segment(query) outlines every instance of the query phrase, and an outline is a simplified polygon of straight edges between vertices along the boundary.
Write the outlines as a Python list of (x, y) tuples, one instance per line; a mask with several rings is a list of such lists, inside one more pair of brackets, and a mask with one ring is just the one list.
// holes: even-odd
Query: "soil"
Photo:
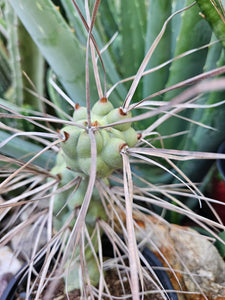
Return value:
[[(130, 300), (133, 298), (131, 297), (127, 296), (131, 294), (129, 283), (126, 277), (123, 278), (123, 288), (119, 278), (116, 270), (111, 270), (105, 273), (105, 280), (107, 283), (110, 295), (114, 297), (119, 297), (116, 299), (125, 299), (124, 296), (126, 296), (126, 300)], [(64, 283), (62, 280), (59, 284), (55, 293), (49, 300), (68, 300), (67, 296), (64, 293)], [(143, 299), (146, 300), (163, 300), (164, 298), (158, 293), (150, 293), (152, 294), (145, 295)], [(78, 290), (73, 290), (75, 291), (69, 293), (69, 299), (72, 300), (84, 300), (84, 298), (80, 296), (80, 291)], [(148, 291), (152, 291), (155, 289), (153, 284), (150, 282), (146, 282), (145, 285), (145, 290)], [(25, 296), (24, 292), (21, 292), (16, 294), (15, 300), (24, 300)], [(110, 299), (109, 296), (104, 296), (103, 295), (102, 300), (106, 300)], [(29, 299), (31, 300), (34, 299), (34, 296)], [(40, 300), (42, 299), (41, 297)], [(90, 299), (92, 298), (87, 298)]]

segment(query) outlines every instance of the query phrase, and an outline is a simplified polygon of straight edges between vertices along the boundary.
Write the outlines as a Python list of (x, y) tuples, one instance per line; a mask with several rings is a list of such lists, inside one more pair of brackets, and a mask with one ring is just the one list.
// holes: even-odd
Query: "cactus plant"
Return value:
[[(50, 268), (51, 259), (60, 247), (59, 264), (54, 266), (54, 275), (63, 274), (66, 292), (81, 287), (94, 298), (94, 288), (99, 282), (98, 299), (107, 288), (104, 280), (101, 235), (104, 231), (112, 241), (117, 256), (120, 247), (129, 259), (132, 297), (139, 300), (139, 279), (143, 288), (143, 268), (140, 263), (139, 242), (135, 237), (135, 231), (141, 228), (132, 215), (137, 211), (157, 215), (159, 219), (164, 212), (168, 221), (178, 221), (180, 216), (185, 216), (204, 228), (218, 240), (217, 229), (225, 230), (220, 221), (205, 220), (190, 210), (192, 203), (196, 206), (203, 201), (209, 204), (214, 201), (203, 196), (195, 181), (202, 182), (210, 166), (206, 161), (218, 158), (225, 159), (224, 155), (215, 153), (224, 135), (224, 79), (220, 78), (207, 82), (198, 82), (208, 78), (218, 76), (225, 72), (223, 46), (215, 37), (221, 38), (224, 28), (221, 24), (221, 15), (206, 3), (178, 0), (171, 1), (157, 0), (96, 1), (89, 7), (87, 1), (59, 0), (57, 8), (51, 0), (32, 1), (24, 0), (8, 0), (16, 15), (10, 10), (6, 15), (8, 32), (16, 34), (13, 22), (19, 18), (48, 64), (47, 83), (49, 100), (43, 97), (39, 91), (30, 89), (29, 93), (38, 101), (27, 103), (22, 96), (21, 65), (14, 63), (12, 73), (19, 69), (20, 75), (12, 77), (14, 98), (19, 101), (13, 103), (11, 93), (5, 93), (5, 100), (1, 100), (2, 119), (0, 135), (2, 179), (0, 186), (5, 203), (0, 206), (4, 209), (1, 219), (6, 218), (13, 210), (22, 217), (24, 211), (31, 209), (34, 214), (31, 220), (27, 219), (18, 227), (15, 218), (11, 220), (9, 233), (1, 238), (2, 244), (7, 244), (8, 238), (25, 226), (40, 224), (39, 235), (47, 228), (46, 244), (45, 249), (49, 258), (45, 262), (34, 298), (38, 300), (48, 281), (47, 273)], [(8, 52), (11, 60), (21, 54), (13, 40), (15, 47)], [(38, 251), (38, 237), (33, 249), (29, 277), (32, 272), (32, 261)], [(54, 290), (57, 281), (49, 284), (48, 295)], [(127, 215), (125, 225), (117, 209)], [(34, 56), (39, 62), (40, 54), (35, 47)], [(31, 295), (36, 284), (27, 287)], [(124, 236), (125, 242), (117, 234), (121, 229)], [(203, 164), (191, 162), (202, 159)], [(26, 133), (28, 124), (33, 128)], [(28, 74), (32, 82), (34, 74)], [(13, 13), (13, 21), (8, 13)], [(214, 226), (215, 232), (209, 227)], [(9, 40), (14, 36), (9, 34)]]

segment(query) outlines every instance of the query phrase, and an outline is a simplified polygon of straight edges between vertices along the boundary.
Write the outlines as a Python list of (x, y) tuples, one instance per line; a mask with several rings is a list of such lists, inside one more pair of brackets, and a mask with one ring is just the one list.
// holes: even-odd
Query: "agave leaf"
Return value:
[[(38, 48), (26, 30), (21, 22), (19, 20), (18, 25), (18, 31), (19, 43), (18, 45), (22, 72), (25, 72), (29, 79), (35, 87), (36, 92), (40, 95), (43, 95), (44, 87), (44, 60)], [(33, 109), (42, 110), (42, 106), (38, 98), (30, 94), (25, 88), (31, 88), (29, 81), (23, 73), (21, 74), (22, 78), (23, 90), (22, 89), (23, 97), (23, 105), (30, 105)]]
[[(61, 1), (61, 3), (62, 6), (65, 11), (66, 16), (71, 27), (72, 28), (76, 31), (74, 32), (76, 36), (80, 42), (84, 47), (86, 46), (87, 36), (87, 32), (84, 26), (81, 21), (79, 16), (74, 6), (72, 1), (68, 0), (63, 1), (65, 0)], [(84, 7), (80, 8), (83, 12), (83, 8)]]
[(133, 75), (136, 73), (142, 61), (144, 54), (145, 40), (144, 40), (146, 29), (146, 17), (147, 19), (145, 1), (141, 0), (125, 0), (121, 2), (121, 22), (120, 26), (121, 38), (121, 68), (122, 72), (125, 77)]
[[(186, 10), (182, 15), (182, 22), (180, 31), (179, 35), (177, 39), (177, 44), (175, 52), (175, 56), (176, 56), (186, 51), (197, 48), (209, 43), (211, 36), (211, 30), (209, 26), (205, 20), (199, 15), (199, 9), (197, 5), (195, 5), (190, 9)], [(199, 51), (175, 61), (171, 64), (168, 82), (167, 83), (167, 87), (186, 79), (201, 73), (203, 69), (207, 54), (207, 49), (202, 49), (204, 50)], [(185, 130), (188, 124), (188, 123), (180, 119), (172, 117), (166, 122), (160, 126), (159, 130), (162, 135), (168, 135), (177, 132), (177, 128), (181, 131)], [(164, 99), (169, 100), (174, 97), (181, 92), (181, 89), (177, 89), (166, 94)], [(165, 144), (168, 148), (174, 147), (174, 141), (177, 145), (179, 143), (179, 139), (174, 140), (168, 139)], [(186, 110), (185, 115), (190, 116), (191, 111)], [(192, 1), (187, 0), (186, 6), (192, 3)]]
[(0, 98), (6, 92), (9, 87), (11, 83), (11, 71), (9, 63), (9, 59), (7, 55), (5, 47), (2, 41), (0, 39)]
[(72, 32), (60, 13), (50, 0), (36, 0), (32, 1), (26, 0), (8, 0), (11, 4), (27, 30), (49, 64), (52, 68), (69, 95), (74, 101), (83, 104), (85, 103), (85, 80), (84, 82), (85, 74), (85, 48), (81, 46), (79, 42)]
[[(80, 41), (86, 45), (86, 40), (87, 36), (86, 32), (83, 27), (84, 27), (80, 19), (77, 15), (76, 9), (70, 0), (66, 0), (62, 3), (68, 18), (75, 31), (75, 33)], [(121, 79), (116, 69), (116, 65), (112, 59), (112, 58), (107, 48), (102, 55), (103, 61), (107, 76), (108, 85), (110, 86)], [(99, 17), (98, 20), (99, 20), (97, 28), (94, 27), (93, 31), (93, 35), (100, 50), (106, 45), (108, 41), (106, 33), (103, 28), (103, 24), (101, 24), (101, 17)], [(113, 102), (115, 106), (120, 106), (126, 94), (126, 90), (123, 85), (119, 85), (116, 91), (116, 95), (114, 94)], [(77, 3), (80, 9), (84, 16), (86, 16), (85, 9), (83, 1), (78, 0)], [(100, 68), (100, 74), (103, 75), (101, 67)], [(105, 3), (101, 6), (105, 8)], [(99, 13), (101, 15), (101, 9)], [(99, 32), (99, 27), (101, 29)], [(98, 99), (94, 99), (95, 101)]]
[[(119, 22), (118, 17), (118, 12), (115, 6), (115, 1), (112, 1), (108, 0), (104, 2), (104, 5), (100, 5), (99, 8), (99, 14), (95, 25), (98, 32), (102, 34), (102, 37), (107, 36), (108, 40), (109, 39), (118, 31), (118, 26)], [(104, 42), (105, 40), (106, 39), (102, 38)]]
[[(145, 45), (145, 51), (147, 52), (151, 46), (157, 36), (161, 30), (162, 27), (167, 18), (171, 15), (171, 1), (157, 0), (159, 1), (151, 1), (149, 2), (147, 22), (147, 29)], [(159, 44), (156, 49), (151, 58), (149, 63), (145, 69), (149, 69), (167, 61), (171, 56), (171, 24), (168, 24), (167, 29)], [(147, 96), (164, 88), (168, 77), (169, 68), (168, 66), (144, 77), (143, 84), (143, 97), (147, 97)]]
[[(181, 24), (182, 19), (181, 14), (177, 14), (171, 21), (172, 25), (172, 29), (171, 33), (172, 37), (171, 44), (171, 53), (174, 54), (176, 46), (177, 40), (178, 35), (179, 35)], [(172, 13), (173, 13), (183, 8), (184, 4), (184, 0), (172, 0)]]
[[(15, 137), (0, 149), (1, 153), (13, 158), (20, 159), (27, 161), (43, 149), (43, 148), (33, 143), (26, 141), (19, 137)], [(44, 168), (48, 167), (52, 167), (55, 161), (55, 154), (51, 151), (50, 150), (44, 153), (33, 162), (33, 164), (40, 166)], [(0, 143), (6, 140), (11, 137), (11, 134), (9, 134), (1, 130), (0, 131)]]
[[(67, 102), (65, 100), (55, 89), (50, 82), (50, 80), (52, 80), (56, 81), (56, 84), (62, 88), (60, 85), (60, 84), (56, 78), (54, 77), (56, 77), (51, 68), (50, 70), (50, 67), (47, 73), (47, 86), (48, 94), (51, 100), (55, 105), (56, 107), (60, 109), (64, 112), (68, 114), (69, 114), (70, 112), (71, 116), (74, 110), (71, 105)], [(66, 119), (65, 114), (60, 111), (61, 110), (55, 109), (55, 113), (62, 119)]]
[[(194, 112), (192, 119), (206, 125), (213, 127), (216, 130), (209, 129), (193, 124), (190, 126), (189, 131), (184, 148), (194, 151), (213, 152), (217, 152), (219, 146), (225, 139), (225, 117), (224, 119), (225, 111), (225, 104), (216, 107), (204, 109), (201, 115)], [(202, 160), (196, 163), (195, 161), (184, 162), (180, 165), (182, 169), (189, 177), (192, 181), (200, 180), (204, 177), (213, 161)], [(208, 57), (205, 68), (207, 69), (212, 66), (216, 64), (216, 60), (220, 53), (220, 58), (217, 62), (217, 66), (221, 66), (224, 65), (225, 61), (224, 53), (220, 44), (218, 44), (211, 48), (210, 48)], [(213, 92), (206, 96), (205, 95), (204, 103), (209, 105), (215, 104), (225, 99), (225, 91), (221, 92)]]
[(21, 106), (23, 105), (23, 88), (22, 73), (21, 62), (18, 45), (19, 45), (19, 40), (18, 29), (17, 31), (19, 21), (16, 14), (15, 13), (11, 6), (7, 1), (6, 3), (5, 14), (7, 26), (8, 44), (8, 48), (10, 59), (10, 65), (12, 73), (13, 93), (11, 98), (13, 102), (14, 103)]
[[(177, 42), (175, 51), (174, 56), (181, 54), (186, 51), (203, 46), (209, 42), (211, 38), (211, 31), (207, 23), (199, 14), (199, 9), (197, 5), (185, 11), (182, 15), (182, 21), (181, 28), (179, 34), (177, 38)], [(203, 49), (191, 55), (186, 56), (183, 58), (175, 61), (171, 64), (170, 71), (170, 75), (166, 86), (170, 86), (180, 81), (196, 75), (202, 72), (203, 67), (206, 59), (207, 51)], [(181, 91), (174, 91), (166, 94), (165, 100), (171, 99)], [(194, 1), (187, 0), (186, 7)]]

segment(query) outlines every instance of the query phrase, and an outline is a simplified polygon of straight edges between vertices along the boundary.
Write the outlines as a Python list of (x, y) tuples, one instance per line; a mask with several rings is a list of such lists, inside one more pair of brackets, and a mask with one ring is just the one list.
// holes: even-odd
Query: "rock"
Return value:
[[(133, 216), (140, 229), (135, 228), (136, 239), (141, 242), (146, 246), (159, 258), (169, 274), (172, 284), (178, 295), (178, 300), (225, 300), (225, 263), (214, 245), (212, 240), (207, 237), (200, 234), (196, 231), (188, 227), (184, 227), (167, 223), (165, 220), (145, 215), (141, 213), (138, 213)], [(121, 217), (125, 221), (124, 213), (120, 213)]]
[(22, 265), (20, 261), (16, 258), (14, 254), (10, 249), (9, 247), (5, 246), (0, 248), (0, 276), (5, 275), (3, 274), (10, 273), (15, 274), (21, 267)]
[(11, 251), (9, 247), (5, 246), (0, 248), (0, 298), (4, 290), (7, 286), (10, 280), (15, 273), (22, 267), (22, 263), (15, 257), (13, 252)]

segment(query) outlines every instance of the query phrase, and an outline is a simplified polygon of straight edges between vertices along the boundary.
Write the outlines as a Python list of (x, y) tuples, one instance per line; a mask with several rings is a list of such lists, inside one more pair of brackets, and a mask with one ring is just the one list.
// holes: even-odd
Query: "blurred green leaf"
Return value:
[[(155, 39), (161, 30), (163, 25), (166, 20), (171, 14), (172, 7), (171, 6), (171, 1), (157, 0), (159, 1), (150, 1), (148, 6), (147, 29), (146, 37), (145, 42), (145, 52), (147, 52), (153, 43)], [(171, 23), (169, 23), (167, 27), (166, 31), (151, 58), (149, 63), (145, 69), (149, 69), (157, 66), (171, 58)], [(150, 95), (164, 88), (168, 78), (169, 72), (169, 66), (168, 66), (144, 77), (143, 84), (143, 97)]]
[(85, 76), (85, 50), (74, 35), (60, 13), (50, 0), (32, 0), (34, 1), (26, 0), (9, 0), (22, 22), (34, 41), (38, 46), (43, 55), (56, 74), (58, 78), (63, 85), (70, 97), (76, 102), (85, 104), (85, 84), (84, 80)]
[[(211, 36), (211, 30), (209, 26), (205, 20), (199, 15), (199, 9), (197, 5), (194, 5), (193, 7), (183, 12), (182, 17), (181, 29), (177, 38), (176, 50), (174, 55), (177, 56), (189, 50), (197, 48), (209, 43)], [(181, 81), (201, 73), (203, 70), (207, 54), (207, 49), (203, 49), (192, 54), (175, 61), (171, 64), (168, 81), (166, 85), (168, 87)], [(182, 131), (186, 129), (188, 125), (188, 123), (180, 119), (175, 117), (171, 117), (168, 121), (164, 122), (158, 129), (162, 136), (172, 134), (177, 132), (177, 130)], [(171, 99), (180, 93), (184, 89), (177, 89), (169, 92), (165, 95), (164, 100), (167, 101)], [(174, 142), (177, 146), (182, 139), (183, 138), (178, 138), (174, 140), (172, 139), (165, 140), (165, 147), (170, 148), (174, 148)], [(191, 110), (186, 110), (184, 114), (181, 114), (188, 117), (191, 113)], [(186, 6), (190, 5), (194, 1), (186, 0)]]
[[(0, 151), (1, 153), (13, 158), (20, 159), (24, 160), (22, 161), (27, 161), (32, 158), (35, 154), (39, 153), (43, 148), (43, 147), (37, 145), (31, 142), (26, 141), (23, 139), (19, 137), (14, 137), (14, 138), (1, 148)], [(32, 163), (39, 166), (40, 166), (44, 168), (50, 168), (54, 165), (55, 159), (55, 153), (52, 151), (48, 150), (39, 157)], [(11, 135), (4, 131), (0, 130), (0, 143), (6, 141), (9, 137), (10, 139)]]

